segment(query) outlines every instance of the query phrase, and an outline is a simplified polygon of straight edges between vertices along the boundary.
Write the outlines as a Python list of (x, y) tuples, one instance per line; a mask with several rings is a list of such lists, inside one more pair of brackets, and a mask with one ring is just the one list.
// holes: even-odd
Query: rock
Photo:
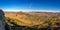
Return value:
[(5, 27), (5, 18), (4, 13), (0, 8), (0, 30), (5, 30), (4, 25)]

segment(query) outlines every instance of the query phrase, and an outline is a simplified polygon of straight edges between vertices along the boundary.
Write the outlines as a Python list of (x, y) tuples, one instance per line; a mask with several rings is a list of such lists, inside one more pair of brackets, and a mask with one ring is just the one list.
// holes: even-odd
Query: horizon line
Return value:
[(19, 11), (26, 12), (60, 12), (60, 11), (56, 11), (50, 10), (2, 10), (5, 12), (21, 12)]

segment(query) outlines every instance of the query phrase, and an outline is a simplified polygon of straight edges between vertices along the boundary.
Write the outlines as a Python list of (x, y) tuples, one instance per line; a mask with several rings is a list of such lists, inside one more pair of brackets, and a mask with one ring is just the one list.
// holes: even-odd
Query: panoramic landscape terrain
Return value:
[(6, 21), (9, 26), (14, 30), (21, 30), (19, 29), (24, 30), (60, 30), (60, 13), (56, 12), (5, 12)]
[[(0, 0), (0, 10), (2, 10), (2, 12), (0, 13), (1, 16), (0, 16), (1, 18), (0, 19), (1, 21), (0, 21), (0, 30), (2, 29), (5, 29), (5, 30), (60, 30), (60, 0)], [(4, 16), (4, 14), (6, 15)], [(3, 24), (5, 24), (3, 25)], [(4, 13), (3, 13), (4, 12)], [(3, 18), (2, 18), (3, 17)], [(2, 20), (1, 19), (2, 19)], [(4, 19), (4, 20), (3, 20)], [(5, 19), (6, 19), (6, 20)]]

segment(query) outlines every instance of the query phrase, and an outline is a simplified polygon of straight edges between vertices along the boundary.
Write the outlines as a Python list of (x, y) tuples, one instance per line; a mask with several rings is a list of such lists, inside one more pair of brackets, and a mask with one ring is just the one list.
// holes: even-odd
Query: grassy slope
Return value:
[[(17, 12), (14, 13), (13, 12), (9, 13), (5, 13), (5, 16), (13, 20), (10, 21), (12, 21), (18, 25), (23, 26), (36, 26), (41, 27), (45, 27), (49, 26), (49, 24), (50, 22), (52, 26), (57, 26), (55, 24), (59, 21), (60, 23), (60, 17), (58, 13), (45, 13), (47, 12), (41, 13), (42, 12), (38, 13), (34, 13), (33, 12), (31, 13), (30, 13), (26, 14), (28, 13), (19, 12), (15, 13)], [(58, 19), (58, 20), (57, 21), (57, 19)]]

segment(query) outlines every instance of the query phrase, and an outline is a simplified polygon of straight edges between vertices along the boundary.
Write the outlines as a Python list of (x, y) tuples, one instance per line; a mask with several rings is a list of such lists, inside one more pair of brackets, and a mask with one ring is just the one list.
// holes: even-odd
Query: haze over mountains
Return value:
[(60, 12), (60, 11), (56, 11), (50, 10), (4, 10), (4, 12), (21, 12), (19, 11), (26, 12)]

